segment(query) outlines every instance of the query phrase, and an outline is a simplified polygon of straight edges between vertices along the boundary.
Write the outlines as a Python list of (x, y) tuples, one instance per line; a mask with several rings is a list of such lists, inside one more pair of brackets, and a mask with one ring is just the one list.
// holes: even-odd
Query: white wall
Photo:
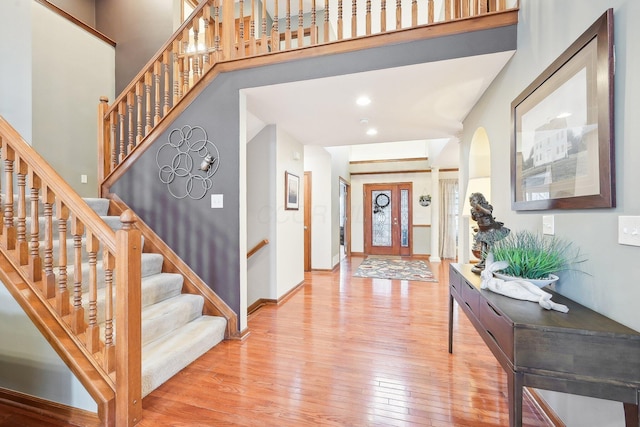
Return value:
[[(556, 235), (572, 240), (587, 255), (588, 261), (580, 267), (590, 274), (563, 275), (556, 290), (580, 303), (635, 329), (640, 331), (640, 312), (634, 302), (640, 300), (640, 288), (635, 279), (640, 277), (639, 248), (617, 244), (618, 217), (622, 215), (640, 215), (640, 200), (636, 186), (640, 179), (640, 169), (634, 165), (640, 157), (640, 122), (637, 118), (640, 107), (640, 55), (637, 43), (640, 38), (640, 3), (636, 0), (575, 0), (555, 1), (521, 0), (518, 27), (518, 49), (514, 56), (465, 120), (461, 144), (461, 165), (468, 164), (469, 145), (474, 131), (480, 126), (485, 126), (491, 145), (492, 183), (491, 193), (495, 216), (512, 230), (525, 229), (542, 232), (542, 215), (554, 215)], [(510, 197), (510, 103), (609, 7), (614, 8), (614, 36), (616, 48), (615, 115), (617, 207), (612, 209), (568, 210), (517, 212), (511, 210)], [(542, 395), (568, 426), (601, 427), (624, 425), (622, 404), (546, 391)], [(461, 192), (465, 191), (466, 181), (461, 181)]]
[(304, 170), (311, 173), (312, 192), (311, 197), (312, 202), (311, 221), (311, 269), (328, 270), (333, 268), (332, 243), (333, 207), (338, 203), (338, 199), (333, 197), (332, 188), (333, 181), (332, 170), (332, 158), (328, 151), (322, 147), (307, 145), (304, 149)]
[(32, 140), (32, 60), (31, 56), (32, 42), (32, 36), (31, 7), (34, 2), (30, 1), (0, 1), (0, 59), (0, 109), (0, 113), (22, 136), (29, 144)]
[[(33, 146), (81, 196), (97, 196), (97, 110), (100, 97), (105, 95), (113, 102), (115, 87), (115, 48), (70, 22), (37, 2), (32, 2), (33, 42), (31, 53), (33, 65)], [(80, 174), (87, 175), (88, 184), (80, 184)]]
[(276, 199), (276, 125), (269, 125), (256, 135), (247, 145), (247, 246), (249, 250), (262, 240), (266, 238), (271, 242), (247, 260), (247, 302), (248, 306), (261, 299), (277, 299), (276, 280), (276, 268), (275, 264), (277, 243), (276, 236), (276, 214), (277, 210)]
[(93, 412), (97, 412), (97, 405), (88, 393), (33, 324), (19, 305), (0, 281), (0, 387), (49, 400)]
[[(303, 182), (304, 172), (303, 145), (278, 127), (276, 133), (277, 142), (276, 147), (276, 194), (277, 200), (276, 263), (277, 267), (276, 278), (276, 298), (280, 298), (304, 280), (304, 201)], [(285, 170), (300, 177), (299, 200), (299, 210), (285, 210)], [(299, 153), (300, 157), (298, 161), (294, 159), (294, 153)]]
[[(340, 260), (340, 178), (344, 179), (350, 185), (349, 159), (351, 148), (348, 146), (341, 146), (339, 147), (327, 147), (327, 150), (331, 155), (332, 162), (331, 195), (333, 202), (331, 215), (332, 219), (332, 227), (331, 231), (332, 241), (331, 245), (332, 261), (332, 265), (337, 265)], [(352, 219), (348, 218), (349, 222)]]

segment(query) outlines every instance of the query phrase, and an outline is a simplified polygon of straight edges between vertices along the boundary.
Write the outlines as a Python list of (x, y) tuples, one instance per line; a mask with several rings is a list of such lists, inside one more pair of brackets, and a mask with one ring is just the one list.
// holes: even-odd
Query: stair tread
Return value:
[(214, 316), (201, 316), (178, 329), (168, 336), (156, 340), (143, 346), (142, 353), (142, 393), (144, 397), (174, 375), (224, 339), (224, 334), (226, 326), (226, 319)]
[(202, 311), (204, 302), (204, 298), (200, 295), (186, 294), (180, 294), (175, 296), (151, 305), (144, 308), (142, 312), (142, 336), (144, 345), (173, 332), (182, 326), (202, 316)]

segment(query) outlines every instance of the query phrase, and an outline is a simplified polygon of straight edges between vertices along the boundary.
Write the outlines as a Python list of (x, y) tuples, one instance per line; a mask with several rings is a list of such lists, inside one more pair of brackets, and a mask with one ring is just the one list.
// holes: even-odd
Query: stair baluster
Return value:
[(19, 159), (17, 159), (18, 166), (17, 177), (18, 200), (17, 225), (16, 227), (17, 231), (17, 252), (20, 265), (26, 265), (28, 262), (28, 244), (26, 238), (26, 183), (27, 165)]
[(72, 328), (75, 334), (82, 334), (85, 330), (84, 308), (82, 304), (82, 236), (84, 232), (84, 226), (74, 213), (71, 218), (71, 233), (73, 237), (74, 247), (74, 278), (73, 301), (73, 307), (71, 323)]
[[(29, 248), (30, 252), (28, 261), (29, 271), (29, 275), (34, 282), (40, 281), (42, 276), (42, 263), (39, 252), (39, 194), (41, 186), (41, 179), (33, 170), (29, 170), (29, 180), (31, 184), (31, 224)], [(46, 288), (41, 290), (46, 293)]]
[(98, 293), (97, 282), (97, 254), (99, 247), (98, 239), (94, 237), (92, 233), (88, 230), (86, 237), (86, 249), (88, 253), (89, 263), (89, 313), (88, 324), (86, 332), (86, 345), (89, 352), (93, 354), (98, 352), (100, 348), (99, 341), (99, 328), (97, 320), (97, 297)]
[(54, 298), (56, 293), (55, 284), (55, 275), (53, 269), (53, 204), (55, 200), (54, 194), (47, 185), (43, 189), (44, 218), (45, 220), (44, 243), (44, 262), (42, 282), (43, 282), (42, 286), (46, 298)]
[(14, 201), (13, 188), (13, 170), (15, 155), (14, 150), (6, 144), (3, 144), (2, 149), (2, 158), (4, 159), (5, 177), (5, 184), (4, 216), (3, 245), (9, 250), (15, 249), (16, 241), (16, 230), (14, 226), (14, 212), (13, 205)]
[(67, 271), (67, 222), (69, 218), (69, 211), (65, 204), (59, 198), (56, 202), (56, 211), (58, 219), (59, 252), (58, 257), (58, 290), (56, 296), (56, 306), (58, 313), (62, 316), (66, 316), (70, 314), (70, 307), (69, 294), (67, 282), (68, 278)]
[(105, 249), (103, 255), (103, 263), (105, 275), (105, 333), (103, 359), (103, 368), (108, 373), (115, 371), (115, 362), (116, 358), (115, 349), (113, 319), (114, 319), (113, 310), (113, 270), (115, 263), (115, 258), (109, 251)]
[[(136, 146), (142, 141), (143, 137), (143, 99), (144, 89), (142, 81), (138, 80), (136, 83), (135, 94), (137, 118), (136, 121)], [(147, 133), (150, 129), (150, 125), (146, 130)]]

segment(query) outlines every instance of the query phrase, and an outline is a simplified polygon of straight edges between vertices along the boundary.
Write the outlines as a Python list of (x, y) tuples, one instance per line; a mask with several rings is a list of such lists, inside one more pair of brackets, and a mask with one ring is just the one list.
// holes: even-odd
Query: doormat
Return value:
[(380, 278), (394, 280), (400, 280), (437, 282), (432, 273), (425, 262), (420, 260), (404, 260), (397, 257), (373, 257), (369, 256), (363, 261), (353, 277)]

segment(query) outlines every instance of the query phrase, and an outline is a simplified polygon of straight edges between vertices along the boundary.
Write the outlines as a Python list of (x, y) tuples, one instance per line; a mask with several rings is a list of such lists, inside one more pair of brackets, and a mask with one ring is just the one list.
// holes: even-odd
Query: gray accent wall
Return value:
[[(516, 46), (516, 26), (499, 28), (418, 41), (342, 54), (312, 58), (221, 74), (176, 118), (169, 117), (173, 122), (169, 127), (116, 184), (111, 191), (119, 195), (143, 220), (149, 224), (236, 313), (240, 313), (240, 264), (240, 241), (241, 230), (239, 194), (246, 190), (239, 185), (239, 171), (246, 162), (246, 158), (240, 158), (240, 129), (239, 92), (244, 88), (318, 78), (496, 52), (514, 50)], [(220, 168), (214, 179), (213, 194), (224, 194), (224, 209), (211, 209), (207, 195), (204, 200), (174, 199), (158, 178), (158, 168), (155, 157), (160, 145), (166, 143), (170, 130), (188, 125), (205, 127), (211, 141), (217, 144), (221, 154)]]

